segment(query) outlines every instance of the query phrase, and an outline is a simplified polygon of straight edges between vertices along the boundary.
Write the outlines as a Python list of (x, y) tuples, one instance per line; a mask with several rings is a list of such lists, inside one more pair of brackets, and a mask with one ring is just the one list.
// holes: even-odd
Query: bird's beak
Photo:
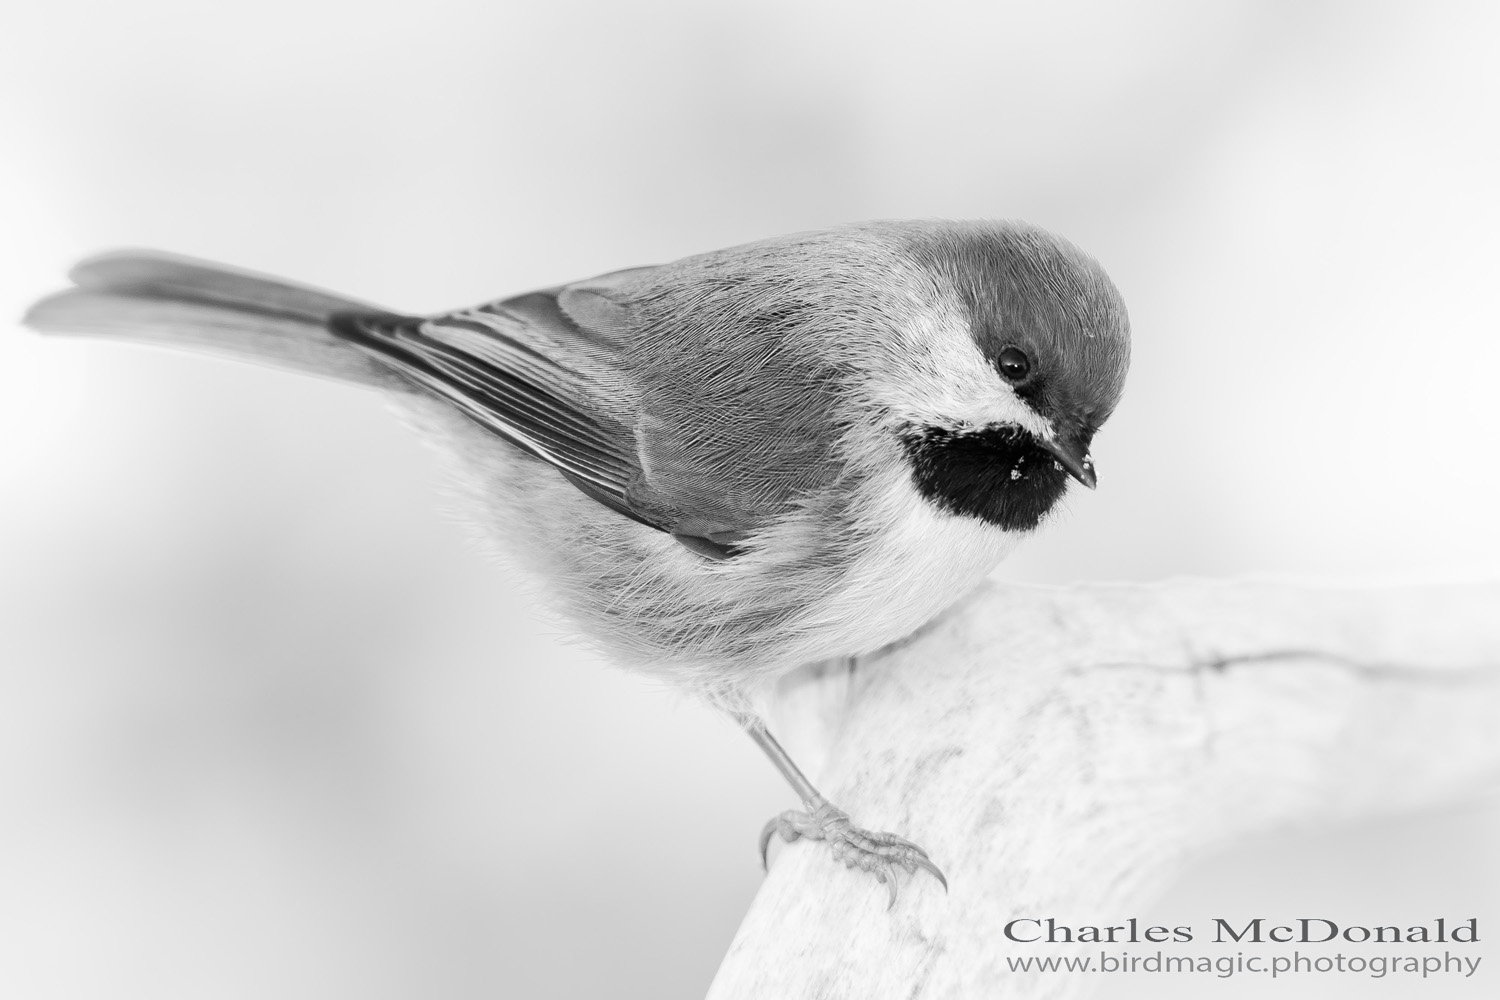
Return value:
[(1096, 488), (1097, 479), (1092, 460), (1088, 452), (1087, 440), (1071, 439), (1055, 435), (1051, 438), (1041, 441), (1042, 446), (1052, 453), (1059, 464), (1075, 479), (1090, 489)]

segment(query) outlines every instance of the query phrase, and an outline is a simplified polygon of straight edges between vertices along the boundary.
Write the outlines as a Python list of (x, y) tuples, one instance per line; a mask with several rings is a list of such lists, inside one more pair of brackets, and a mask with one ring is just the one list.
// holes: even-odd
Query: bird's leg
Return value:
[(789, 810), (770, 820), (760, 833), (759, 846), (763, 866), (767, 865), (767, 850), (773, 834), (779, 834), (787, 843), (801, 838), (828, 841), (834, 857), (848, 867), (870, 872), (889, 888), (889, 908), (895, 904), (897, 897), (896, 868), (900, 867), (913, 874), (920, 868), (930, 872), (947, 889), (946, 878), (919, 846), (895, 834), (868, 831), (853, 825), (846, 814), (826, 799), (811, 783), (768, 730), (764, 721), (754, 714), (737, 715), (737, 721), (762, 749), (792, 786), (804, 804), (806, 811)]

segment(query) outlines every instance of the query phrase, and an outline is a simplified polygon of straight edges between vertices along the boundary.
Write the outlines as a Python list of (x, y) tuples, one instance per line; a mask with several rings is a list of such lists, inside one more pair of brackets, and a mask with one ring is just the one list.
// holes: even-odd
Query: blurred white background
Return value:
[[(1105, 262), (1131, 306), (1136, 354), (1126, 401), (1096, 444), (1102, 484), (1002, 569), (1004, 579), (1032, 581), (1268, 572), (1347, 578), (1493, 576), (1500, 568), (1496, 418), (1500, 8), (1492, 3), (808, 3), (386, 3), (12, 2), (0, 17), (0, 314), (14, 318), (81, 254), (119, 245), (157, 246), (294, 277), (405, 310), (432, 310), (795, 229), (886, 216), (1021, 217), (1067, 234)], [(695, 997), (702, 994), (759, 880), (754, 834), (793, 798), (749, 741), (702, 707), (596, 662), (543, 625), (510, 578), (468, 547), (422, 447), (373, 394), (265, 370), (123, 345), (39, 338), (9, 325), (0, 344), (0, 995), (33, 998)], [(1500, 811), (1479, 806), (1253, 846), (1208, 863), (1152, 911), (1169, 924), (1220, 915), (1324, 916), (1377, 923), (1475, 917), (1500, 927)], [(1111, 996), (1493, 996), (1498, 968), (1466, 981), (1115, 979)]]

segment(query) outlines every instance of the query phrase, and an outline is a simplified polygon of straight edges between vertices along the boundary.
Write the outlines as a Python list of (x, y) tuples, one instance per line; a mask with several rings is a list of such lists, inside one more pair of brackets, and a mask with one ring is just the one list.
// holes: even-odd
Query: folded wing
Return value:
[[(587, 336), (557, 307), (555, 295), (544, 292), (431, 318), (344, 312), (331, 318), (330, 330), (364, 349), (425, 391), (446, 400), (482, 426), (551, 465), (592, 498), (629, 517), (663, 531), (671, 528), (633, 508), (627, 497), (630, 482), (641, 474), (633, 429), (612, 413), (626, 408), (601, 402), (599, 396), (628, 390), (621, 375), (595, 363), (582, 372), (566, 359), (588, 349)], [(557, 343), (559, 339), (577, 341), (571, 352)]]

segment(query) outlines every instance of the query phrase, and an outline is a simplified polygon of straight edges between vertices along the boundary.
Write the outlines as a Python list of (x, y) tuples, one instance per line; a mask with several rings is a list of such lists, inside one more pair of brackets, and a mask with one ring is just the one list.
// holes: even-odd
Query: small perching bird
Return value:
[(481, 517), (544, 584), (559, 610), (613, 659), (692, 689), (734, 715), (794, 785), (808, 811), (778, 816), (762, 832), (762, 854), (772, 834), (827, 840), (844, 863), (871, 871), (896, 895), (895, 866), (939, 872), (917, 847), (898, 837), (861, 831), (814, 789), (750, 710), (755, 689), (799, 664), (870, 652), (911, 633), (975, 586), (1058, 503), (1070, 478), (1094, 487), (1090, 442), (1118, 402), (1129, 362), (1128, 320), (1120, 295), (1098, 264), (1062, 238), (1022, 223), (887, 221), (786, 236), (577, 282), (432, 317), (407, 316), (267, 277), (159, 253), (126, 250), (85, 260), (70, 274), (77, 287), (40, 301), (25, 319), (38, 330), (116, 336), (212, 349), (441, 401), (463, 427), (448, 435), (482, 504)]

